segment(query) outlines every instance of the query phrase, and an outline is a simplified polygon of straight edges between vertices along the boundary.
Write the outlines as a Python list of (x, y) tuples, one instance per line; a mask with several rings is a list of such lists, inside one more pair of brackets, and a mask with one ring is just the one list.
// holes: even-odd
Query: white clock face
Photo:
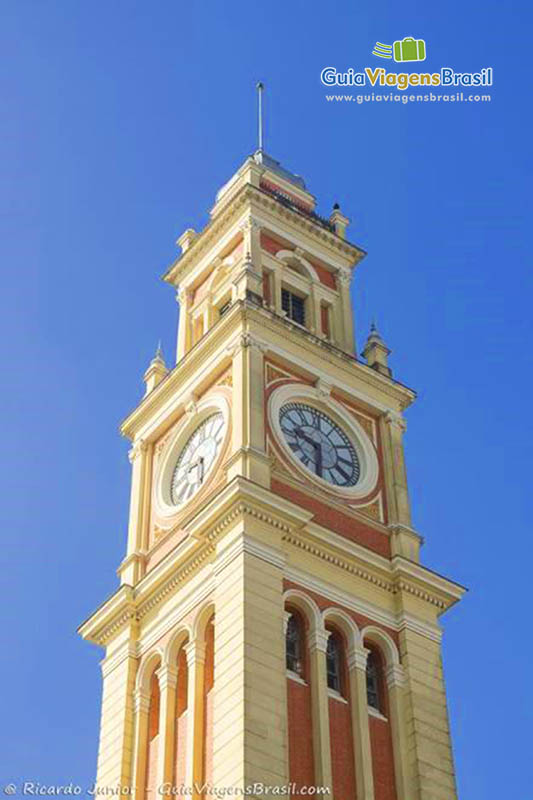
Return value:
[(290, 402), (283, 405), (279, 412), (279, 421), (282, 432), (287, 444), (294, 455), (309, 470), (315, 475), (337, 487), (354, 487), (359, 480), (361, 469), (357, 452), (351, 440), (344, 430), (325, 413), (310, 405), (299, 402)]
[(222, 412), (215, 412), (204, 420), (195, 430), (181, 450), (172, 474), (170, 492), (172, 503), (176, 505), (181, 505), (192, 497), (202, 486), (219, 453), (224, 437), (226, 425), (224, 416)]

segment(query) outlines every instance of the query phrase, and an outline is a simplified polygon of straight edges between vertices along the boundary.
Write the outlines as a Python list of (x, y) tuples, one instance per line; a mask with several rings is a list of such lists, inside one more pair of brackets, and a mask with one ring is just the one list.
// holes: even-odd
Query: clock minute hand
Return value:
[(297, 433), (305, 442), (313, 446), (316, 454), (315, 462), (316, 470), (316, 474), (321, 477), (322, 475), (322, 448), (320, 443), (315, 441), (309, 437), (304, 433), (302, 429), (298, 429)]

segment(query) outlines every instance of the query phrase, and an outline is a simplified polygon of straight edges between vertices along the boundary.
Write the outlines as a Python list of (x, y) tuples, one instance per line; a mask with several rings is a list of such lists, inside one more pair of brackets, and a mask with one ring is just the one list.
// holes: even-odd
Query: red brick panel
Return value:
[(348, 703), (329, 697), (329, 713), (333, 793), (333, 797), (342, 800), (348, 800), (356, 796), (356, 791), (353, 744), (350, 707)]
[(271, 482), (272, 491), (310, 511), (314, 514), (314, 522), (335, 532), (347, 539), (366, 547), (383, 556), (390, 558), (390, 542), (388, 536), (363, 522), (352, 518), (299, 490), (273, 478)]
[(396, 800), (395, 778), (393, 756), (391, 731), (389, 722), (369, 715), (369, 722), (373, 769), (375, 793), (375, 800)]
[(387, 688), (384, 673), (385, 660), (379, 648), (365, 641), (365, 646), (371, 649), (379, 665), (379, 678), (378, 682), (380, 702), (380, 711), (386, 719), (381, 719), (369, 714), (369, 724), (375, 793), (375, 800), (396, 800), (396, 795), (393, 748)]
[(314, 785), (314, 770), (313, 743), (310, 687), (288, 678), (287, 683), (288, 718), (289, 764), (289, 771), (290, 781), (299, 786), (309, 786)]

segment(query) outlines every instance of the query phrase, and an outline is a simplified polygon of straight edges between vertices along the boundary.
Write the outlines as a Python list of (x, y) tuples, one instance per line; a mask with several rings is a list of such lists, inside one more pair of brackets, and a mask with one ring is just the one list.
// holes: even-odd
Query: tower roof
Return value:
[(270, 156), (263, 150), (257, 150), (252, 157), (256, 162), (265, 168), (281, 177), (285, 180), (295, 185), (304, 190), (306, 190), (306, 186), (304, 180), (299, 176), (292, 173), (281, 165), (281, 163)]

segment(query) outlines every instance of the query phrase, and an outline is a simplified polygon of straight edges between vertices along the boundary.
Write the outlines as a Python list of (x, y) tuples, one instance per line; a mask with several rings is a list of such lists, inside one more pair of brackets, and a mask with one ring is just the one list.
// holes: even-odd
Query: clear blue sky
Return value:
[[(267, 146), (270, 153), (306, 179), (325, 215), (336, 200), (352, 219), (351, 237), (369, 251), (353, 288), (359, 348), (374, 314), (391, 349), (395, 375), (420, 393), (408, 416), (407, 455), (415, 524), (425, 538), (424, 563), (470, 587), (467, 598), (445, 618), (444, 657), (460, 795), (466, 800), (530, 796), (533, 779), (531, 754), (530, 533), (531, 434), (531, 316), (530, 229), (524, 224), (531, 194), (529, 95), (531, 10), (524, 4), (474, 0), (469, 3), (311, 2), (38, 2), (3, 0), (0, 25), (2, 110), (0, 247), (3, 278), (0, 346), (3, 352), (1, 501), (3, 601), (1, 605), (3, 712), (0, 779), (89, 785), (95, 772), (100, 694), (100, 651), (76, 638), (76, 627), (117, 585), (115, 570), (125, 551), (130, 467), (116, 425), (142, 396), (141, 376), (161, 337), (167, 356), (173, 356), (177, 310), (172, 291), (158, 279), (177, 251), (173, 241), (187, 227), (203, 227), (216, 190), (255, 147), (254, 82), (260, 77), (267, 85)], [(427, 40), (428, 70), (450, 65), (460, 72), (494, 66), (493, 103), (440, 106), (329, 104), (318, 78), (322, 67), (396, 66), (369, 55), (375, 41), (388, 42), (410, 35)]]

